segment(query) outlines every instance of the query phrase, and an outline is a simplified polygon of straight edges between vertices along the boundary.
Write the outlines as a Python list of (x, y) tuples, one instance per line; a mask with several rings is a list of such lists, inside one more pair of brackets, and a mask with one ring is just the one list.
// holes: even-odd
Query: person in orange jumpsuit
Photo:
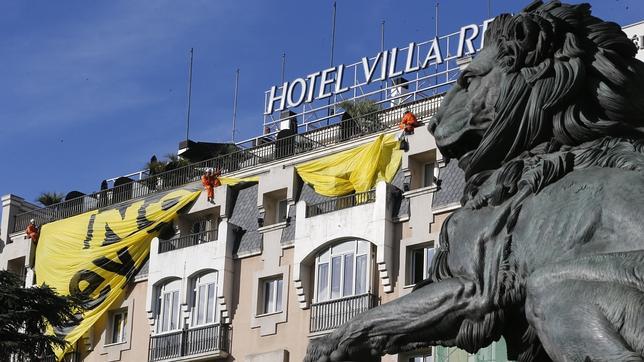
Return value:
[(207, 192), (207, 202), (214, 202), (214, 188), (220, 185), (219, 177), (221, 172), (218, 170), (213, 173), (212, 169), (207, 169), (205, 173), (202, 177), (202, 184)]
[(411, 112), (408, 109), (404, 114), (402, 119), (399, 125), (401, 132), (399, 138), (400, 144), (401, 142), (400, 148), (406, 150), (408, 147), (406, 136), (409, 135), (414, 134), (414, 129), (421, 125), (416, 116)]
[(27, 227), (25, 232), (30, 239), (37, 244), (39, 236), (39, 231), (36, 225), (35, 224), (35, 220), (31, 218), (30, 222)]

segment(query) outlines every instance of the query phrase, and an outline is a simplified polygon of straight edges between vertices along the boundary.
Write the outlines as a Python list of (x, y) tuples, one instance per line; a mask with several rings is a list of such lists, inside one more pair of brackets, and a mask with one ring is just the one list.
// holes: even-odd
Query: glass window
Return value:
[(434, 362), (433, 357), (431, 354), (431, 353), (426, 355), (413, 357), (408, 360), (410, 362)]
[(158, 308), (157, 310), (159, 314), (157, 332), (163, 332), (170, 331), (179, 329), (179, 317), (180, 313), (179, 296), (180, 280), (175, 280), (158, 287), (158, 293), (159, 297), (157, 302)]
[(369, 275), (368, 268), (370, 248), (370, 242), (362, 240), (350, 240), (332, 246), (321, 251), (316, 258), (316, 273), (315, 277), (316, 289), (316, 295), (315, 300), (318, 302), (350, 296), (363, 294), (369, 291), (368, 285)]
[(111, 337), (109, 343), (118, 343), (125, 342), (127, 334), (126, 330), (127, 324), (127, 310), (123, 310), (121, 311), (113, 312), (111, 322), (112, 322), (111, 327), (111, 332), (112, 330)]
[(435, 250), (432, 246), (412, 249), (409, 253), (409, 260), (410, 280), (411, 284), (416, 284), (429, 277), (431, 265), (433, 258)]
[(287, 200), (281, 200), (279, 201), (278, 202), (277, 215), (277, 219), (276, 221), (277, 223), (286, 221), (287, 215)]
[(434, 168), (434, 163), (425, 163), (423, 167), (423, 187), (426, 187), (434, 185), (434, 172), (435, 166)]
[(266, 314), (269, 313), (281, 312), (283, 310), (282, 301), (283, 280), (281, 276), (269, 279), (265, 279), (262, 284), (263, 284), (263, 304), (262, 313)]
[(209, 272), (211, 273), (204, 274), (194, 279), (192, 319), (192, 325), (195, 326), (207, 324), (216, 322), (216, 305), (217, 283), (217, 272)]

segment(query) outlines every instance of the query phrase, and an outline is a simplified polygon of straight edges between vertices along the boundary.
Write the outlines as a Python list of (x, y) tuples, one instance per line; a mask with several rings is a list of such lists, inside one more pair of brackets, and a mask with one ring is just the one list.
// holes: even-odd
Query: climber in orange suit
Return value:
[(408, 111), (406, 111), (403, 116), (403, 117), (399, 126), (402, 131), (403, 129), (405, 134), (413, 134), (415, 128), (421, 125), (418, 121), (416, 117), (412, 112)]
[(214, 202), (214, 188), (221, 185), (219, 179), (220, 173), (219, 169), (214, 172), (213, 173), (212, 169), (207, 169), (202, 177), (202, 184), (207, 192), (207, 202)]
[(26, 229), (26, 234), (31, 240), (37, 244), (39, 236), (39, 231), (36, 225), (35, 224), (35, 220), (31, 219), (29, 224)]

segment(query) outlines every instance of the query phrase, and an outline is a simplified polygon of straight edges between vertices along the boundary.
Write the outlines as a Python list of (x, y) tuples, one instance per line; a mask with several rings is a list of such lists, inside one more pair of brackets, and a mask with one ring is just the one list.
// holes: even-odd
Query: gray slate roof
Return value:
[(439, 169), (439, 175), (438, 177), (441, 181), (440, 189), (435, 194), (433, 199), (432, 208), (437, 208), (449, 205), (460, 201), (465, 185), (464, 173), (458, 166), (456, 160), (451, 160), (446, 166)]
[(259, 216), (259, 211), (257, 205), (258, 184), (255, 184), (251, 186), (238, 191), (236, 199), (233, 203), (233, 207), (229, 221), (233, 224), (241, 228), (241, 235), (236, 242), (233, 249), (233, 254), (246, 254), (250, 253), (261, 252), (262, 248), (262, 235), (257, 231), (258, 227), (257, 221)]

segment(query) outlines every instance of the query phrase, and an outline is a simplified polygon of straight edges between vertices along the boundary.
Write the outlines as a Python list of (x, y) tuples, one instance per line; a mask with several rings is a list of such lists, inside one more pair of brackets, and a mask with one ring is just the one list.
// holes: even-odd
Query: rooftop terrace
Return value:
[(417, 115), (419, 119), (430, 117), (438, 110), (443, 94), (402, 104), (352, 119), (346, 119), (324, 127), (279, 139), (269, 138), (259, 138), (255, 145), (235, 152), (191, 164), (169, 171), (148, 176), (132, 182), (44, 207), (31, 210), (15, 216), (13, 232), (23, 231), (31, 219), (35, 219), (37, 225), (41, 225), (90, 211), (130, 201), (175, 188), (198, 181), (206, 168), (219, 168), (224, 176), (233, 176), (250, 171), (254, 168), (274, 162), (278, 162), (337, 144), (349, 142), (358, 138), (392, 130), (400, 121), (405, 110), (410, 110)]

